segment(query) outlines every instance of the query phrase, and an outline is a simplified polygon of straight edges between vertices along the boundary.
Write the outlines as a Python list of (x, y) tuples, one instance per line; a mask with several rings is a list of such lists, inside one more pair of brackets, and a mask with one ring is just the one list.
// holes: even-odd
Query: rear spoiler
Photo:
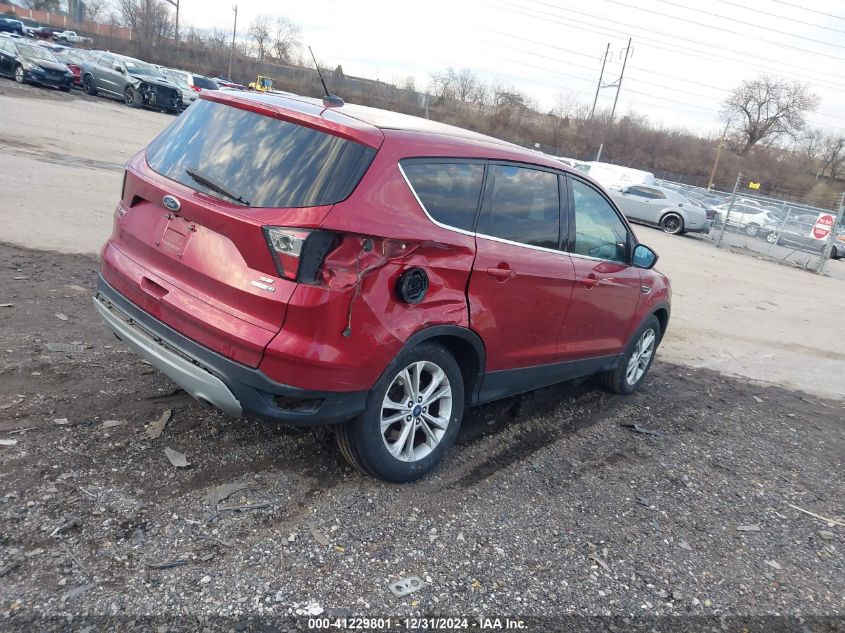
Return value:
[(294, 123), (377, 149), (381, 146), (385, 136), (379, 128), (343, 114), (340, 108), (327, 108), (308, 101), (274, 95), (253, 95), (211, 90), (205, 90), (198, 94), (200, 98)]

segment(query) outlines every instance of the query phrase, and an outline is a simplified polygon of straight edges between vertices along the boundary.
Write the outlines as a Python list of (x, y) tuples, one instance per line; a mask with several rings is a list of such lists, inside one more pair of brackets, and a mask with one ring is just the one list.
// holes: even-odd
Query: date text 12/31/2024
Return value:
[(376, 630), (409, 630), (414, 631), (437, 630), (526, 630), (526, 623), (516, 618), (480, 617), (470, 618), (440, 618), (436, 617), (420, 618), (369, 618), (365, 617), (337, 618), (308, 618), (308, 628), (312, 630), (363, 630), (367, 631)]

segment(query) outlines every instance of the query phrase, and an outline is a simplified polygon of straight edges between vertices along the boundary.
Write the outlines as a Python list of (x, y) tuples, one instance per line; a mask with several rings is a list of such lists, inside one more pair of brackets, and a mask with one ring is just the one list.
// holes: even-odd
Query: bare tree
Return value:
[(60, 4), (59, 0), (24, 0), (25, 8), (41, 11), (56, 12), (60, 9)]
[(430, 75), (431, 80), (429, 89), (432, 94), (437, 98), (438, 102), (442, 103), (454, 97), (457, 75), (454, 69), (450, 67), (446, 69), (434, 71)]
[(454, 79), (454, 88), (455, 98), (463, 105), (472, 101), (478, 87), (479, 81), (475, 74), (469, 69), (465, 68), (455, 74)]
[(258, 15), (250, 25), (248, 31), (248, 35), (255, 43), (258, 61), (263, 62), (267, 54), (270, 50), (273, 35), (271, 17), (266, 15)]
[(107, 19), (109, 12), (112, 7), (110, 0), (87, 0), (84, 5), (85, 9), (85, 19), (92, 22), (100, 22)]
[(275, 59), (280, 62), (288, 63), (292, 62), (301, 45), (301, 35), (299, 27), (289, 21), (283, 17), (278, 17), (276, 21), (272, 42), (272, 54)]
[(794, 138), (804, 126), (806, 112), (815, 110), (820, 99), (810, 91), (809, 85), (798, 82), (788, 82), (767, 76), (762, 76), (755, 80), (742, 82), (724, 102), (722, 113), (723, 119), (733, 121), (736, 132), (736, 150), (739, 155), (745, 155), (752, 148), (759, 144), (769, 145), (786, 136)]
[(845, 137), (839, 136), (832, 136), (825, 139), (821, 150), (822, 156), (821, 160), (823, 161), (819, 174), (824, 175), (825, 170), (829, 170), (829, 174), (831, 178), (837, 178), (838, 171), (845, 159)]
[(814, 161), (819, 160), (823, 151), (824, 142), (825, 140), (823, 131), (817, 128), (814, 128), (803, 131), (797, 139), (797, 145), (801, 152), (807, 160)]
[(170, 36), (174, 31), (174, 23), (167, 4), (162, 0), (118, 0), (118, 8), (124, 25), (131, 28), (138, 43), (139, 49), (143, 52), (147, 52), (161, 40)]

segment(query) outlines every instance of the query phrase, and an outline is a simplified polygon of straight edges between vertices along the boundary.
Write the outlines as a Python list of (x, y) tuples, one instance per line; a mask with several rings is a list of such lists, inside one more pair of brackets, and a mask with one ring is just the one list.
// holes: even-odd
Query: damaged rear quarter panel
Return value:
[[(323, 221), (320, 228), (345, 234), (344, 243), (331, 257), (330, 274), (322, 285), (299, 284), (289, 305), (284, 328), (266, 350), (262, 369), (277, 380), (305, 389), (328, 389), (349, 391), (370, 389), (410, 336), (428, 327), (447, 324), (469, 328), (466, 289), (475, 255), (475, 237), (437, 226), (428, 219), (397, 169), (399, 157), (385, 143), (357, 190), (347, 200), (336, 205)], [(422, 268), (428, 276), (429, 286), (423, 302), (412, 305), (403, 302), (397, 294), (396, 283), (403, 272), (414, 267)], [(362, 253), (358, 236), (374, 238), (374, 249), (368, 253)], [(326, 376), (332, 376), (332, 385), (326, 385)]]

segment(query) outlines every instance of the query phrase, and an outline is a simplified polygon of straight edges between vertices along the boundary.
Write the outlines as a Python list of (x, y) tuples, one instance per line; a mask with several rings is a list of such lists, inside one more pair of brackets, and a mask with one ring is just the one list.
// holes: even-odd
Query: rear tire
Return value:
[(620, 358), (617, 367), (613, 370), (596, 374), (595, 381), (599, 386), (612, 393), (623, 395), (631, 394), (638, 389), (653, 363), (661, 336), (660, 324), (657, 318), (652, 315), (643, 324), (632, 339), (628, 347)]
[(14, 76), (15, 81), (19, 84), (25, 84), (25, 72), (22, 66), (19, 65), (15, 67)]
[(87, 95), (92, 96), (96, 96), (98, 92), (94, 84), (93, 77), (90, 75), (85, 75), (83, 79), (83, 90)]
[(753, 237), (757, 237), (760, 231), (761, 227), (756, 224), (752, 223), (745, 226), (745, 232), (748, 236)]
[(437, 466), (453, 443), (459, 430), (464, 408), (464, 387), (461, 371), (453, 356), (440, 346), (432, 343), (426, 343), (401, 353), (379, 380), (369, 394), (365, 411), (355, 419), (335, 427), (336, 439), (341, 452), (350, 464), (358, 470), (384, 480), (399, 483), (409, 482), (425, 476)]
[(684, 222), (682, 217), (676, 213), (670, 212), (663, 216), (660, 221), (659, 226), (665, 233), (673, 235), (682, 234), (684, 231)]

